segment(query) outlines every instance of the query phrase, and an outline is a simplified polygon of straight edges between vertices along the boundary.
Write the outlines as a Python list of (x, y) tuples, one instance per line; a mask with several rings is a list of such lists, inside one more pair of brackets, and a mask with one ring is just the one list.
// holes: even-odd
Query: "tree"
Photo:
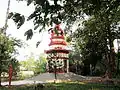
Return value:
[(36, 65), (35, 63), (35, 74), (44, 73), (46, 72), (46, 65), (47, 61), (44, 55), (42, 53), (39, 57), (39, 59), (35, 61)]
[(82, 66), (83, 70), (85, 67), (87, 67), (86, 70), (83, 71), (86, 71), (86, 74), (83, 75), (85, 75), (90, 73), (90, 65), (91, 65), (93, 70), (92, 70), (93, 72), (98, 61), (104, 52), (103, 52), (105, 48), (106, 44), (103, 38), (105, 37), (101, 36), (101, 30), (97, 29), (99, 28), (99, 25), (95, 25), (96, 21), (94, 18), (90, 18), (90, 19), (84, 22), (83, 23), (83, 27), (78, 28), (74, 34), (72, 39), (74, 40), (74, 46), (73, 44), (74, 50), (73, 54), (74, 53), (73, 57), (76, 57), (72, 59), (78, 60), (78, 62), (82, 62), (83, 65), (84, 63), (84, 68)]
[(39, 57), (40, 58), (36, 60), (34, 57), (34, 56), (29, 57), (27, 60), (23, 61), (20, 62), (21, 66), (25, 67), (25, 69), (29, 71), (33, 71), (35, 75), (36, 74), (43, 73), (46, 71), (46, 57), (45, 59), (44, 55), (41, 54)]
[(58, 71), (60, 67), (63, 66), (63, 63), (59, 61), (58, 60), (60, 56), (58, 55), (57, 51), (52, 51), (49, 55), (48, 66), (49, 64), (48, 68), (49, 66), (49, 72), (54, 72), (55, 79), (54, 84), (56, 82), (57, 78), (57, 69)]
[[(40, 31), (41, 33), (41, 29), (42, 29), (47, 26), (52, 25), (54, 23), (58, 24), (58, 23), (62, 22), (66, 22), (70, 25), (74, 23), (76, 20), (81, 18), (81, 16), (84, 16), (84, 13), (90, 16), (93, 15), (104, 13), (108, 13), (108, 15), (110, 14), (109, 12), (114, 9), (114, 10), (118, 8), (120, 3), (119, 2), (118, 0), (110, 0), (112, 1), (104, 0), (73, 0), (42, 0), (43, 1), (35, 0), (16, 0), (19, 1), (25, 1), (27, 2), (27, 6), (31, 5), (29, 4), (34, 4), (35, 6), (35, 11), (26, 19), (29, 20), (33, 19), (34, 24), (35, 26), (35, 30), (40, 27), (41, 27)], [(20, 26), (24, 24), (25, 19), (24, 15), (22, 15), (18, 13), (12, 13), (14, 12), (10, 13), (9, 18), (12, 18), (15, 22), (17, 25), (19, 29), (20, 27)], [(113, 13), (115, 12), (110, 12)], [(105, 14), (104, 15), (105, 17)]]
[(19, 62), (16, 58), (12, 58), (11, 61), (11, 62), (13, 69), (13, 75), (16, 76), (18, 74), (16, 73), (20, 71), (19, 65), (20, 66)]
[[(106, 40), (108, 40), (108, 44), (106, 44), (110, 46), (109, 52), (109, 54), (107, 50), (106, 52), (106, 58), (109, 63), (108, 66), (108, 70), (109, 74), (113, 71), (115, 71), (115, 67), (114, 69), (115, 63), (114, 55), (113, 52), (114, 54), (112, 47), (113, 49), (113, 41), (114, 39), (110, 36), (115, 36), (113, 33), (113, 31), (116, 27), (117, 26), (120, 19), (119, 18), (120, 6), (119, 8), (120, 3), (119, 0), (82, 0), (45, 0), (39, 1), (41, 0), (27, 0), (27, 4), (28, 6), (32, 3), (34, 3), (35, 7), (35, 11), (29, 16), (27, 20), (29, 20), (33, 19), (34, 25), (35, 25), (35, 29), (40, 28), (39, 30), (41, 33), (41, 30), (47, 26), (52, 25), (53, 23), (57, 24), (61, 22), (66, 22), (67, 28), (66, 30), (70, 30), (69, 27), (73, 25), (73, 24), (76, 20), (80, 20), (82, 16), (83, 18), (85, 14), (91, 17), (94, 16), (95, 18), (98, 22), (100, 26), (100, 28), (99, 28), (101, 31), (107, 33), (104, 35), (107, 35), (105, 39)], [(24, 22), (24, 16), (20, 14), (16, 13), (10, 13), (10, 17), (15, 21), (18, 27), (20, 27)], [(30, 35), (32, 36), (33, 35), (32, 30), (29, 30), (26, 35), (31, 38)], [(25, 1), (23, 0), (18, 0), (21, 1)], [(97, 24), (96, 22), (95, 25)], [(114, 68), (111, 68), (112, 67)]]
[[(82, 60), (84, 60), (84, 65), (85, 63), (89, 65), (90, 64), (92, 64), (94, 70), (96, 68), (94, 68), (97, 63), (97, 59), (99, 60), (104, 57), (105, 57), (110, 54), (109, 44), (108, 37), (108, 33), (104, 31), (106, 29), (101, 29), (105, 27), (104, 23), (102, 22), (101, 21), (101, 20), (97, 18), (97, 20), (94, 16), (92, 17), (87, 20), (83, 22), (83, 27), (78, 28), (75, 33), (74, 32), (73, 38), (75, 42), (75, 43), (74, 47), (75, 51), (80, 51), (76, 53), (80, 54), (79, 55), (79, 56), (81, 55), (82, 56)], [(117, 35), (118, 35), (116, 30), (111, 27), (112, 36), (111, 34), (112, 44), (114, 39), (115, 40)], [(106, 59), (107, 63), (105, 63), (106, 65), (106, 67), (108, 67), (109, 64), (107, 60), (109, 59), (107, 57)], [(111, 66), (114, 67), (115, 67), (115, 65)], [(107, 69), (109, 68), (105, 68)], [(115, 61), (115, 58), (114, 59)]]
[(18, 62), (15, 58), (14, 56), (17, 52), (16, 48), (14, 47), (18, 46), (22, 46), (21, 45), (20, 41), (9, 37), (4, 35), (5, 34), (0, 34), (0, 87), (1, 85), (1, 76), (2, 72), (4, 72), (8, 73), (8, 68), (11, 63), (13, 66), (14, 71), (15, 73), (18, 69), (18, 65), (19, 66)]
[[(54, 24), (52, 23), (58, 24), (62, 21), (63, 22), (67, 21), (68, 22), (72, 25), (75, 20), (81, 16), (77, 15), (78, 14), (80, 13), (78, 12), (77, 12), (71, 4), (73, 3), (69, 1), (70, 2), (67, 2), (63, 0), (44, 0), (40, 1), (36, 0), (27, 0), (27, 4), (29, 7), (29, 5), (34, 3), (35, 7), (35, 11), (27, 18), (28, 21), (32, 19), (33, 19), (33, 24), (34, 22), (35, 28), (34, 27), (35, 31), (37, 29), (41, 32), (44, 28), (49, 26), (52, 25)], [(11, 12), (8, 17), (9, 18), (13, 19), (16, 24), (18, 29), (24, 24), (25, 20), (25, 19), (24, 15), (22, 15), (16, 12)], [(25, 35), (27, 35), (28, 39), (31, 39), (31, 37), (33, 34), (32, 30), (31, 29), (27, 31), (26, 30)], [(23, 0), (16, 0), (19, 1), (25, 1)], [(73, 12), (76, 15), (72, 15)], [(77, 2), (75, 2), (77, 5), (78, 0)], [(52, 3), (54, 4), (51, 4)]]
[[(105, 35), (104, 36), (103, 38), (104, 40), (102, 41), (106, 40), (106, 45), (105, 49), (106, 47), (105, 53), (106, 59), (108, 63), (106, 74), (109, 74), (105, 76), (110, 77), (113, 73), (111, 72), (115, 72), (115, 56), (113, 50), (113, 42), (116, 38), (117, 34), (115, 30), (117, 25), (118, 25), (118, 23), (120, 19), (116, 17), (120, 16), (119, 15), (120, 10), (119, 8), (120, 2), (111, 0), (112, 1), (108, 1), (104, 2), (106, 1), (103, 2), (99, 0), (97, 0), (97, 2), (93, 3), (92, 0), (88, 0), (89, 3), (86, 3), (85, 1), (86, 8), (85, 6), (84, 10), (86, 14), (91, 16), (94, 17), (97, 22), (93, 24), (95, 25), (92, 26), (96, 25), (95, 28), (97, 25), (98, 24), (99, 24), (99, 28), (98, 29), (102, 31), (100, 32), (104, 32), (100, 34), (103, 34), (99, 36)], [(109, 45), (109, 50), (108, 48)], [(97, 4), (98, 3), (98, 6)]]
[(20, 62), (21, 66), (26, 67), (24, 68), (28, 71), (34, 71), (35, 64), (35, 60), (33, 56), (32, 56), (27, 59), (28, 60), (22, 61)]

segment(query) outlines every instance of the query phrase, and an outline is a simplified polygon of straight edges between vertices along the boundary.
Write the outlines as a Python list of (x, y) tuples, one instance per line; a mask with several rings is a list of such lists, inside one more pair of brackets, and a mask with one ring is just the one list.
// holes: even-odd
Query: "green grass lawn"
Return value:
[(14, 86), (10, 88), (12, 89), (10, 89), (6, 87), (1, 87), (0, 90), (120, 90), (120, 86), (118, 85), (111, 85), (97, 84), (90, 84), (80, 83), (76, 82), (78, 83), (58, 83), (54, 84), (54, 83), (45, 84), (44, 88), (40, 89), (42, 88), (39, 88), (35, 89), (35, 85), (30, 85), (18, 86)]

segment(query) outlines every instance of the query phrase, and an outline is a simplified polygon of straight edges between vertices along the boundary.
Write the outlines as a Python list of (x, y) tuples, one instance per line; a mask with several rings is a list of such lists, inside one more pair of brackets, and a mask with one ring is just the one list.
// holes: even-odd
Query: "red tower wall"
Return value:
[(51, 36), (50, 40), (51, 40), (49, 44), (49, 50), (47, 50), (45, 51), (47, 55), (48, 65), (48, 72), (52, 73), (53, 71), (54, 73), (56, 67), (56, 71), (59, 73), (64, 73), (68, 72), (69, 65), (67, 64), (69, 64), (68, 61), (68, 56), (69, 50), (68, 50), (64, 47), (67, 47), (67, 44), (65, 40), (63, 31), (60, 27), (60, 25), (56, 25), (54, 29), (51, 29)]

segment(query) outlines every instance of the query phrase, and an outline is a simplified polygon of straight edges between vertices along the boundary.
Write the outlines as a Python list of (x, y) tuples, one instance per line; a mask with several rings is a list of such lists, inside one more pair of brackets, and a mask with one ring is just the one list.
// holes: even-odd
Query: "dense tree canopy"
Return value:
[(11, 63), (13, 67), (13, 72), (16, 73), (19, 69), (18, 68), (19, 64), (15, 57), (16, 54), (18, 53), (16, 49), (16, 46), (21, 46), (20, 40), (15, 40), (17, 39), (11, 38), (10, 37), (3, 35), (5, 34), (0, 34), (0, 86), (1, 84), (1, 76), (2, 72), (4, 72), (8, 73), (8, 68)]
[(36, 74), (44, 73), (46, 70), (46, 59), (44, 55), (42, 53), (37, 60), (32, 56), (28, 58), (28, 59), (20, 62), (21, 67), (22, 67), (26, 68), (24, 69), (28, 71), (33, 71), (35, 75)]
[[(35, 9), (33, 13), (26, 19), (29, 20), (33, 19), (33, 22), (35, 26), (35, 31), (38, 27), (40, 32), (41, 32), (41, 30), (47, 26), (52, 25), (55, 23), (57, 24), (61, 22), (67, 22), (67, 27), (71, 26), (74, 22), (84, 16), (84, 14), (91, 16), (91, 15), (95, 15), (97, 17), (98, 15), (103, 18), (103, 20), (107, 17), (112, 18), (114, 17), (115, 19), (114, 15), (119, 14), (120, 10), (118, 8), (120, 3), (119, 0), (66, 0), (68, 1), (64, 0), (16, 0), (19, 1), (26, 1), (28, 6), (33, 3), (34, 3), (35, 7)], [(21, 25), (24, 24), (25, 19), (24, 15), (22, 15), (16, 12), (12, 12), (11, 14), (10, 12), (9, 18), (12, 18), (15, 22), (16, 23), (18, 28), (20, 28)], [(32, 36), (32, 31), (31, 34)], [(30, 33), (29, 34), (30, 36)]]
[[(20, 1), (26, 1), (28, 6), (33, 3), (34, 3), (35, 7), (35, 9), (33, 13), (27, 18), (28, 22), (29, 20), (33, 20), (33, 21), (35, 28), (34, 27), (35, 31), (37, 28), (40, 32), (46, 27), (47, 27), (51, 25), (52, 27), (53, 23), (58, 24), (62, 22), (63, 24), (63, 21), (66, 25), (66, 27), (65, 31), (70, 31), (71, 33), (71, 29), (70, 29), (74, 24), (76, 22), (79, 24), (75, 26), (78, 27), (78, 28), (76, 32), (75, 33), (75, 38), (79, 38), (74, 41), (77, 42), (78, 49), (80, 49), (79, 52), (82, 52), (85, 59), (86, 57), (86, 60), (89, 56), (94, 55), (104, 54), (105, 57), (108, 63), (107, 70), (105, 71), (109, 72), (109, 74), (113, 71), (115, 71), (115, 56), (113, 50), (114, 44), (113, 46), (113, 41), (117, 38), (119, 38), (119, 31), (118, 27), (120, 20), (120, 1), (118, 0), (17, 0)], [(24, 15), (22, 15), (16, 12), (12, 12), (9, 14), (9, 18), (12, 18), (15, 22), (16, 23), (18, 28), (20, 28), (20, 26), (24, 24), (25, 19)], [(83, 20), (86, 14), (87, 16), (91, 18), (83, 23), (83, 27), (82, 31), (79, 27), (80, 27), (81, 22), (80, 21), (82, 18)], [(29, 29), (25, 34), (28, 38), (26, 39), (31, 39), (31, 36), (33, 36), (33, 30)]]
[[(115, 72), (115, 55), (113, 49), (114, 47), (113, 42), (114, 40), (119, 38), (119, 27), (118, 29), (119, 21), (120, 19), (116, 17), (119, 17), (119, 11), (120, 7), (117, 8), (118, 12), (114, 13), (114, 15), (112, 15), (109, 13), (105, 13), (104, 10), (101, 10), (101, 13), (100, 11), (95, 13), (94, 15), (90, 16), (90, 18), (82, 23), (83, 27), (78, 28), (74, 34), (74, 38), (76, 43), (74, 47), (79, 47), (79, 51), (81, 50), (80, 54), (82, 54), (83, 60), (84, 58), (86, 62), (83, 63), (87, 63), (91, 64), (96, 62), (98, 61), (94, 59), (96, 59), (100, 56), (104, 56), (106, 59), (107, 64), (106, 69), (110, 72)], [(93, 60), (91, 61), (89, 63), (89, 60)], [(104, 11), (104, 15), (103, 13)], [(96, 61), (93, 61), (94, 60)]]

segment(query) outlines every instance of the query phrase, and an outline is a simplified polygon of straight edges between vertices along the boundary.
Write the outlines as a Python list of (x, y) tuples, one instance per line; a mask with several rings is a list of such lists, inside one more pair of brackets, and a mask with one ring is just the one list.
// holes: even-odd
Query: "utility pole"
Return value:
[[(0, 29), (0, 34), (6, 35), (6, 31), (8, 26), (7, 24), (8, 22), (8, 18), (10, 5), (10, 0), (8, 0), (8, 5), (6, 15), (5, 22), (5, 26), (4, 24), (3, 28)], [(1, 80), (2, 68), (1, 70), (2, 66), (2, 61), (4, 60), (0, 60), (0, 66), (1, 64), (0, 69), (0, 87), (1, 85)], [(0, 41), (1, 41), (1, 40), (0, 39)], [(4, 47), (4, 46), (3, 45), (3, 47)], [(1, 56), (1, 55), (0, 54), (0, 56)]]
[(6, 15), (5, 24), (1, 32), (5, 35), (6, 35), (6, 31), (8, 26), (7, 23), (8, 25), (8, 18), (10, 7), (10, 0), (8, 0), (8, 5)]

